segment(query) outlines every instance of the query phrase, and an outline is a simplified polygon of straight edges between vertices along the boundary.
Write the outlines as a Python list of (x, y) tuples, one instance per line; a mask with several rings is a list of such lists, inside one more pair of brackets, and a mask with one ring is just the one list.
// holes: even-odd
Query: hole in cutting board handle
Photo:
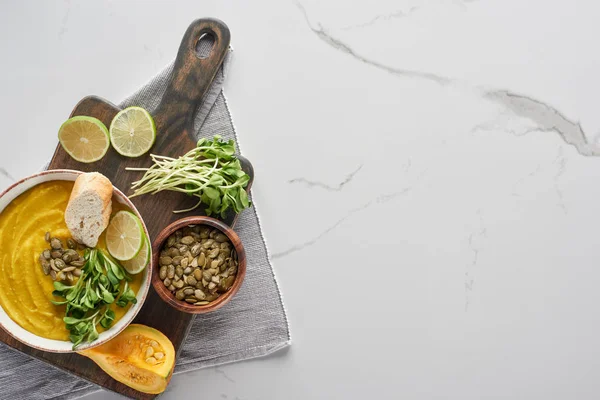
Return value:
[(213, 34), (208, 32), (202, 34), (196, 43), (196, 52), (197, 56), (201, 59), (206, 59), (210, 54), (213, 47), (215, 43), (215, 38)]

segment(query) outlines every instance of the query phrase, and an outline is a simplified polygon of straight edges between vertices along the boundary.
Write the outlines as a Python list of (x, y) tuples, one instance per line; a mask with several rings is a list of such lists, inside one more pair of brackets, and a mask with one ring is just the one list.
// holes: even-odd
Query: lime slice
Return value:
[(107, 128), (101, 121), (93, 117), (81, 116), (77, 116), (69, 119), (61, 125), (58, 134), (59, 141), (64, 149), (71, 157), (80, 162), (89, 163), (100, 160), (106, 153), (109, 147), (109, 137)]
[(150, 114), (142, 108), (138, 107), (130, 107), (123, 110), (116, 115), (112, 121), (110, 127), (110, 140), (113, 147), (119, 154), (129, 157), (137, 157), (142, 155), (148, 151), (154, 143), (156, 136), (156, 130), (154, 121)]
[(130, 260), (136, 257), (140, 251), (144, 242), (144, 231), (140, 220), (132, 213), (128, 211), (119, 211), (112, 218), (106, 230), (106, 245), (109, 252), (114, 258), (121, 261)]
[(122, 265), (127, 271), (127, 272), (133, 275), (138, 273), (144, 270), (149, 263), (151, 254), (149, 242), (148, 238), (144, 238), (142, 248), (135, 257), (130, 260), (124, 261), (123, 260)]

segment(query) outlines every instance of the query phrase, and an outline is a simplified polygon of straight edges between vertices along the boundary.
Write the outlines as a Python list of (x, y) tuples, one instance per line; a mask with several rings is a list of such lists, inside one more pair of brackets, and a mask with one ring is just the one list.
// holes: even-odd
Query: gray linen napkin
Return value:
[[(197, 316), (177, 361), (175, 374), (266, 355), (290, 345), (289, 328), (281, 296), (270, 261), (255, 203), (253, 207), (242, 212), (235, 228), (245, 246), (247, 257), (247, 273), (241, 289), (228, 305), (215, 312)], [(100, 387), (66, 373), (16, 351), (0, 342), (0, 399), (75, 399), (101, 389)], [(222, 90), (222, 85), (231, 57), (231, 52), (227, 57), (200, 109), (195, 120), (195, 129), (198, 137), (211, 137), (217, 133), (227, 139), (234, 139), (239, 144), (228, 106)], [(121, 107), (136, 105), (152, 110), (158, 105), (165, 90), (173, 67), (173, 62), (147, 84), (120, 104)]]

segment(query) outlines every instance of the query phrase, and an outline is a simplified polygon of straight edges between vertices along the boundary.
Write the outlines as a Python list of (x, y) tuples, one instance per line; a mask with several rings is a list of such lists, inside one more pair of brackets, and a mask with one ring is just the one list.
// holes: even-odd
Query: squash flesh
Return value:
[(91, 359), (101, 368), (114, 379), (144, 393), (158, 394), (165, 390), (170, 380), (175, 362), (175, 353), (172, 343), (164, 334), (152, 328), (137, 324), (131, 324), (117, 336), (108, 342), (94, 348), (82, 351), (79, 353)]

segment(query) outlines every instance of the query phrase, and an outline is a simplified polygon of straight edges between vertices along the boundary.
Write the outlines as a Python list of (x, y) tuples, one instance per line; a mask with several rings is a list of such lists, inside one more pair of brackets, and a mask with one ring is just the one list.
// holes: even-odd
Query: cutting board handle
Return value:
[[(184, 35), (175, 61), (172, 76), (161, 102), (154, 112), (154, 116), (158, 130), (181, 131), (186, 130), (188, 134), (193, 136), (193, 124), (196, 112), (221, 66), (228, 51), (230, 42), (230, 32), (227, 26), (220, 20), (209, 18), (202, 18), (191, 23)], [(211, 51), (205, 58), (201, 58), (196, 49), (198, 41), (205, 34), (211, 35), (214, 41)]]

